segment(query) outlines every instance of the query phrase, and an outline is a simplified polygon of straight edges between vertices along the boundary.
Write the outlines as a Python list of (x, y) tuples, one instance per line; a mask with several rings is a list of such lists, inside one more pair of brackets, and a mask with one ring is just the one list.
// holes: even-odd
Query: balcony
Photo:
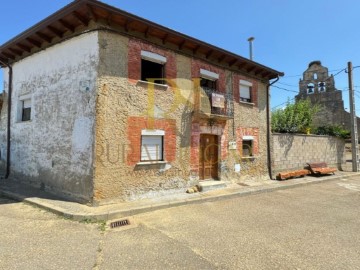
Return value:
[(221, 119), (227, 120), (228, 119), (232, 119), (234, 116), (234, 107), (233, 98), (232, 94), (224, 93), (215, 90), (210, 88), (202, 87), (197, 92), (195, 103), (195, 111), (194, 109), (195, 114), (201, 117), (205, 117)]

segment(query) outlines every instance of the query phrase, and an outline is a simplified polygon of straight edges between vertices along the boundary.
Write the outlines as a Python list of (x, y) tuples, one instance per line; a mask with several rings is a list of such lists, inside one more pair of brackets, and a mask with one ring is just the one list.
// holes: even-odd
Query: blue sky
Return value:
[[(191, 36), (233, 52), (245, 57), (249, 56), (247, 37), (255, 36), (254, 47), (254, 61), (284, 72), (285, 76), (275, 85), (286, 89), (272, 88), (271, 107), (279, 106), (296, 95), (298, 90), (298, 82), (309, 63), (314, 60), (319, 60), (334, 74), (346, 67), (348, 61), (352, 61), (354, 66), (360, 65), (360, 35), (358, 34), (360, 1), (350, 0), (304, 0), (300, 1), (290, 0), (221, 0), (185, 0), (179, 1), (151, 0), (104, 0), (104, 2)], [(59, 0), (55, 1), (43, 0), (26, 1), (22, 0), (13, 0), (1, 2), (2, 15), (0, 17), (0, 44), (4, 43), (67, 4), (72, 0)], [(343, 92), (345, 108), (349, 108), (348, 103), (348, 90), (347, 75), (344, 71), (335, 77), (336, 87)], [(354, 69), (354, 84), (356, 88), (356, 103), (358, 115), (360, 114), (360, 69)], [(2, 75), (0, 75), (0, 84), (2, 89)]]

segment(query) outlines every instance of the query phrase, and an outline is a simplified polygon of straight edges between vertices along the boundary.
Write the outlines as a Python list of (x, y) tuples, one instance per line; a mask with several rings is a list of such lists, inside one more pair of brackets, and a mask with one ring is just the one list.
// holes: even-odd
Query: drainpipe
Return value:
[(275, 81), (267, 85), (267, 93), (266, 104), (267, 108), (266, 111), (267, 129), (267, 156), (268, 170), (270, 179), (273, 179), (272, 172), (272, 168), (271, 164), (272, 160), (271, 155), (271, 133), (270, 114), (270, 86), (277, 82), (280, 79), (279, 76), (278, 76)]
[(8, 104), (7, 131), (7, 152), (6, 169), (5, 178), (6, 180), (9, 176), (10, 172), (10, 151), (11, 141), (10, 134), (11, 112), (11, 106), (12, 88), (13, 74), (13, 70), (11, 65), (7, 63), (1, 62), (2, 64), (6, 65), (9, 69), (8, 89)]

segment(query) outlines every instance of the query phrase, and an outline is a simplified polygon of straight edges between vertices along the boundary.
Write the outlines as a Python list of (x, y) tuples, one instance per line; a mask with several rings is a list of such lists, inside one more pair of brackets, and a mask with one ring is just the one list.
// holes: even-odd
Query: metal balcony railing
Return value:
[(199, 92), (198, 112), (208, 115), (213, 115), (222, 116), (228, 118), (233, 118), (234, 114), (234, 108), (233, 95), (228, 93), (223, 93), (210, 88), (201, 87)]

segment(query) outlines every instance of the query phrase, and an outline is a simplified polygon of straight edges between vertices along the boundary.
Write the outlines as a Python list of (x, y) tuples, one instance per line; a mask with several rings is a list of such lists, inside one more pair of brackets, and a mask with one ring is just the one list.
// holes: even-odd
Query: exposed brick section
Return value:
[(176, 64), (176, 56), (174, 52), (158, 47), (152, 44), (135, 38), (130, 38), (128, 45), (128, 77), (130, 81), (137, 81), (141, 79), (141, 50), (144, 50), (159, 54), (167, 58), (167, 61), (165, 65), (165, 79), (172, 79), (176, 78), (177, 71)]
[(152, 119), (144, 117), (128, 117), (128, 127), (127, 134), (128, 140), (129, 146), (128, 144), (127, 165), (134, 165), (140, 161), (141, 149), (141, 131), (144, 129), (159, 129), (165, 131), (164, 142), (164, 160), (170, 162), (175, 161), (176, 157), (176, 120), (170, 119)]
[(242, 146), (243, 136), (252, 136), (254, 137), (252, 153), (254, 154), (252, 155), (257, 155), (259, 152), (259, 128), (246, 128), (240, 127), (236, 129), (237, 139), (237, 148), (238, 148), (241, 155), (242, 157)]
[(228, 145), (229, 141), (228, 136), (228, 128), (224, 128), (223, 131), (223, 133), (221, 137), (221, 160), (225, 160), (227, 158), (228, 152)]
[(240, 80), (244, 80), (252, 83), (253, 85), (251, 89), (251, 102), (255, 104), (255, 106), (258, 106), (258, 84), (256, 80), (237, 74), (234, 74), (233, 77), (233, 91), (234, 99), (236, 102), (240, 102), (240, 93), (239, 95)]
[(200, 78), (200, 69), (203, 69), (219, 74), (219, 78), (217, 81), (217, 90), (220, 92), (226, 92), (225, 75), (225, 70), (212, 65), (203, 61), (195, 59), (192, 59), (191, 70), (191, 75), (193, 79), (196, 78)]
[(197, 173), (199, 169), (199, 157), (200, 137), (200, 128), (199, 123), (194, 123), (192, 124), (191, 143), (191, 155), (190, 159), (191, 167), (191, 171), (195, 172)]

